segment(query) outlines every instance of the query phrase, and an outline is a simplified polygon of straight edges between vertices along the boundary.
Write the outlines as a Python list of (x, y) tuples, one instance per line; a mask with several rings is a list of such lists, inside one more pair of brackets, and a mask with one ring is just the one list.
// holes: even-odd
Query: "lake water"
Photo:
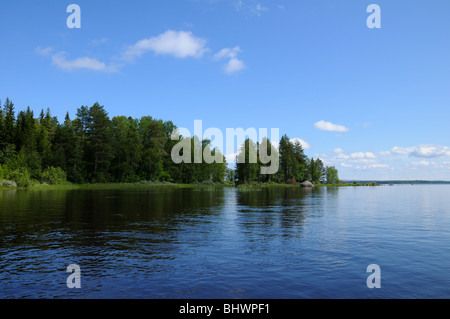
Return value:
[[(310, 298), (450, 298), (450, 185), (407, 185), (400, 186), (325, 188), (307, 190), (296, 188), (274, 188), (251, 191), (240, 191), (230, 188), (194, 189), (73, 190), (57, 191), (0, 191), (0, 298), (253, 298), (289, 299)], [(68, 289), (66, 267), (75, 263), (81, 267), (81, 289)], [(369, 274), (366, 267), (376, 263), (381, 269), (381, 288), (368, 289), (366, 282)]]

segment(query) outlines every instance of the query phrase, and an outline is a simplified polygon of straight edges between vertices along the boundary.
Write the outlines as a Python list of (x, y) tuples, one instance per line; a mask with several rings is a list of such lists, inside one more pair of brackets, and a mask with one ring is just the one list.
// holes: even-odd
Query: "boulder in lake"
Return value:
[(314, 187), (314, 185), (309, 181), (305, 181), (304, 183), (303, 181), (300, 185), (301, 187), (310, 188)]

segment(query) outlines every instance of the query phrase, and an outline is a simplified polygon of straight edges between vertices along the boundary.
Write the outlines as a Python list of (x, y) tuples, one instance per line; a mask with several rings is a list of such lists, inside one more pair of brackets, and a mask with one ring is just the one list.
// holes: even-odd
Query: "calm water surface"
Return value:
[[(255, 191), (240, 191), (228, 188), (196, 189), (74, 190), (56, 191), (0, 191), (0, 298), (296, 298), (450, 298), (450, 185), (395, 186), (300, 189), (296, 188), (278, 188)], [(81, 289), (68, 289), (66, 267), (74, 263), (81, 267)], [(381, 289), (368, 289), (366, 283), (369, 264), (378, 264), (381, 269)]]

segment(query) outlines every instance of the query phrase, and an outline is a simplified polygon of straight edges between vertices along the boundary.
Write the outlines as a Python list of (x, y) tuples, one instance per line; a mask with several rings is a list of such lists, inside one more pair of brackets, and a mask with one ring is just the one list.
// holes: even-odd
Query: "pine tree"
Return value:
[[(274, 182), (276, 179), (276, 174), (262, 174), (261, 170), (264, 167), (269, 167), (272, 165), (276, 165), (276, 163), (272, 163), (272, 161), (277, 160), (279, 165), (279, 154), (276, 148), (272, 144), (268, 138), (264, 137), (261, 142), (257, 144), (258, 154), (258, 182)], [(262, 155), (261, 153), (263, 150), (266, 151), (266, 154), (263, 154), (264, 158), (266, 156), (270, 159), (270, 163), (263, 163), (263, 161), (267, 161), (267, 159), (262, 159)]]
[(55, 133), (54, 142), (52, 146), (52, 151), (53, 155), (52, 164), (53, 167), (59, 167), (64, 170), (67, 174), (68, 180), (74, 182), (78, 182), (75, 171), (77, 155), (76, 141), (76, 137), (73, 124), (71, 120), (68, 111), (63, 124), (58, 124)]
[(111, 166), (111, 171), (115, 181), (138, 181), (138, 169), (141, 164), (142, 150), (142, 144), (139, 133), (137, 120), (123, 116), (118, 117), (114, 117), (112, 121), (112, 127), (114, 151), (114, 157)]
[(165, 154), (165, 146), (166, 136), (164, 129), (163, 121), (159, 120), (156, 120), (149, 116), (144, 116), (139, 120), (138, 128), (142, 144), (142, 163), (140, 171), (140, 175), (147, 180), (158, 180), (161, 176), (163, 172), (163, 157)]
[(1, 152), (4, 148), (4, 138), (5, 140), (4, 134), (5, 136), (4, 127), (4, 114), (3, 110), (1, 106), (1, 99), (0, 102), (0, 150)]
[(15, 138), (15, 127), (16, 121), (15, 117), (14, 104), (7, 98), (5, 102), (4, 109), (4, 115), (3, 138), (3, 142), (6, 144), (14, 144)]
[(259, 166), (255, 159), (257, 159), (257, 149), (256, 144), (249, 138), (245, 140), (245, 141), (239, 153), (236, 165), (236, 177), (239, 184), (245, 183), (249, 183), (256, 182), (258, 177), (258, 168)]
[(290, 141), (287, 135), (284, 135), (281, 139), (279, 145), (280, 161), (280, 165), (284, 183), (290, 183), (295, 182), (296, 162), (294, 151), (294, 145)]
[(303, 147), (302, 146), (299, 141), (295, 141), (293, 145), (293, 150), (295, 161), (295, 170), (294, 174), (297, 182), (302, 182), (306, 180), (307, 178), (308, 173), (307, 171), (308, 159), (304, 153)]
[(107, 182), (110, 178), (108, 172), (113, 154), (112, 145), (111, 122), (106, 111), (105, 111), (103, 106), (101, 106), (96, 102), (89, 110), (88, 116), (89, 114), (87, 129), (88, 166), (90, 174), (90, 180), (94, 182)]
[(19, 152), (22, 149), (26, 149), (31, 151), (36, 150), (36, 139), (35, 122), (34, 115), (29, 106), (26, 112), (22, 111), (18, 113), (17, 120), (17, 124), (16, 128), (15, 139), (16, 148)]
[(316, 183), (321, 183), (325, 182), (326, 175), (326, 171), (323, 163), (321, 159), (319, 159), (319, 158), (315, 160), (311, 158), (309, 166), (309, 170), (311, 182)]

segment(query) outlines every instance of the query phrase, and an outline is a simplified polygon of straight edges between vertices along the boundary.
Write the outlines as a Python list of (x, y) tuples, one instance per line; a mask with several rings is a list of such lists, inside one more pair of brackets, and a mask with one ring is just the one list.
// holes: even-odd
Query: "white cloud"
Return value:
[(57, 66), (57, 67), (66, 71), (72, 71), (78, 69), (87, 69), (96, 71), (107, 72), (117, 72), (118, 68), (112, 65), (108, 65), (96, 59), (91, 58), (87, 57), (78, 58), (73, 60), (69, 60), (66, 58), (67, 54), (63, 52), (59, 52), (52, 56), (52, 60), (53, 64)]
[(240, 48), (237, 46), (233, 48), (225, 48), (221, 50), (212, 57), (216, 60), (218, 60), (229, 59), (228, 63), (225, 65), (224, 69), (227, 74), (232, 74), (238, 72), (242, 70), (246, 67), (244, 62), (241, 60), (237, 58), (238, 53), (242, 52)]
[(351, 167), (357, 170), (365, 170), (382, 169), (386, 169), (390, 168), (390, 166), (386, 164), (382, 164), (376, 163), (378, 164), (374, 164), (362, 166), (355, 166), (353, 167), (352, 165), (346, 166), (341, 164), (341, 166), (346, 167)]
[(158, 36), (145, 39), (139, 41), (135, 44), (131, 46), (125, 51), (124, 56), (126, 60), (132, 61), (136, 58), (147, 52), (153, 52), (156, 54), (162, 54), (171, 55), (178, 58), (183, 58), (192, 57), (197, 58), (202, 57), (204, 53), (208, 51), (206, 44), (206, 40), (204, 39), (193, 36), (192, 32), (169, 30)]
[(412, 162), (411, 165), (417, 167), (423, 166), (427, 166), (431, 165), (431, 163), (427, 161), (426, 161), (422, 160), (424, 161)]
[(326, 131), (341, 132), (346, 132), (350, 130), (346, 127), (341, 125), (337, 125), (330, 122), (327, 122), (322, 120), (318, 122), (313, 125), (318, 129)]
[(349, 154), (345, 154), (341, 152), (337, 154), (337, 159), (343, 160), (347, 160), (350, 159), (355, 161), (353, 162), (357, 162), (360, 161), (364, 162), (364, 160), (369, 160), (377, 158), (376, 157), (376, 155), (374, 153), (370, 152), (357, 152)]
[(386, 164), (372, 164), (365, 167), (368, 169), (374, 169), (385, 168), (389, 168), (390, 166)]
[(72, 71), (78, 69), (86, 69), (95, 71), (106, 72), (118, 72), (118, 66), (114, 65), (108, 65), (96, 59), (91, 58), (87, 57), (83, 57), (72, 60), (67, 60), (67, 53), (63, 52), (59, 52), (53, 53), (53, 47), (36, 47), (35, 52), (43, 56), (47, 57), (51, 57), (53, 64), (59, 68), (66, 71)]
[(238, 53), (242, 52), (239, 46), (237, 46), (233, 48), (225, 48), (221, 50), (213, 56), (213, 58), (218, 60), (223, 59), (230, 58), (236, 58)]
[(43, 48), (39, 46), (35, 50), (35, 52), (43, 56), (49, 56), (53, 49), (52, 47), (47, 47)]
[(450, 148), (446, 146), (421, 145), (420, 146), (415, 148), (411, 153), (411, 156), (430, 158), (435, 157), (450, 156)]
[(427, 168), (428, 170), (433, 169), (440, 169), (438, 170), (450, 168), (450, 161), (441, 161), (443, 162), (437, 161), (429, 161), (424, 160), (420, 161), (411, 162), (409, 166), (413, 169)]
[(225, 72), (228, 74), (233, 74), (242, 70), (245, 69), (245, 65), (243, 61), (236, 58), (234, 58), (230, 60), (229, 61), (224, 68)]
[(390, 168), (390, 166), (386, 164), (383, 164), (379, 163), (361, 166), (362, 165), (353, 166), (352, 164), (340, 163), (340, 166), (344, 168), (351, 168), (357, 170), (362, 170), (381, 169), (386, 169)]
[(393, 170), (390, 166), (382, 162), (379, 162), (377, 155), (372, 152), (355, 152), (347, 154), (340, 148), (336, 148), (331, 155), (327, 160), (328, 166), (340, 166), (341, 168), (354, 170), (361, 171), (366, 171), (382, 169), (388, 169)]
[(425, 144), (408, 147), (394, 147), (390, 150), (376, 153), (368, 152), (357, 152), (348, 154), (344, 153), (341, 149), (337, 149), (330, 154), (328, 161), (332, 166), (338, 166), (342, 169), (344, 178), (354, 178), (355, 174), (359, 178), (380, 179), (384, 179), (382, 173), (389, 174), (387, 179), (416, 179), (439, 180), (449, 179), (450, 162), (448, 159), (450, 156), (450, 147), (440, 145)]
[[(78, 69), (86, 69), (104, 72), (116, 72), (128, 63), (133, 62), (139, 57), (148, 52), (153, 52), (158, 55), (170, 55), (181, 59), (190, 57), (195, 58), (201, 58), (206, 52), (210, 51), (206, 45), (207, 40), (193, 35), (192, 32), (184, 31), (176, 31), (170, 30), (156, 36), (141, 40), (127, 48), (122, 54), (122, 64), (107, 64), (94, 58), (88, 57), (83, 57), (72, 60), (68, 60), (68, 54), (61, 52), (53, 53), (53, 48), (49, 47), (36, 47), (35, 52), (43, 56), (51, 57), (54, 65), (66, 71)], [(234, 74), (246, 68), (246, 66), (242, 59), (238, 59), (238, 54), (242, 52), (239, 46), (229, 48), (225, 48), (221, 50), (213, 56), (213, 60), (227, 60), (223, 67), (226, 74)], [(91, 41), (91, 45), (99, 45), (107, 42), (109, 39), (103, 38)]]
[(253, 8), (253, 13), (257, 15), (258, 16), (259, 16), (263, 13), (269, 11), (269, 8), (265, 7), (258, 3), (254, 9)]
[(390, 156), (391, 155), (391, 151), (382, 151), (378, 153), (380, 156)]
[(232, 5), (237, 12), (241, 12), (250, 14), (252, 16), (260, 16), (264, 13), (269, 11), (270, 9), (266, 7), (259, 3), (255, 4), (253, 3), (249, 3), (249, 1), (245, 1), (245, 4), (243, 0), (236, 0), (238, 1), (234, 1)]
[(366, 159), (364, 158), (372, 159), (376, 158), (376, 155), (374, 153), (370, 152), (358, 152), (354, 153), (351, 153), (350, 156), (351, 158), (360, 159)]
[(443, 157), (450, 156), (450, 147), (446, 146), (434, 145), (417, 145), (419, 146), (405, 147), (394, 147), (389, 151), (385, 151), (378, 153), (383, 156), (398, 155), (404, 155), (422, 158), (430, 158)]

